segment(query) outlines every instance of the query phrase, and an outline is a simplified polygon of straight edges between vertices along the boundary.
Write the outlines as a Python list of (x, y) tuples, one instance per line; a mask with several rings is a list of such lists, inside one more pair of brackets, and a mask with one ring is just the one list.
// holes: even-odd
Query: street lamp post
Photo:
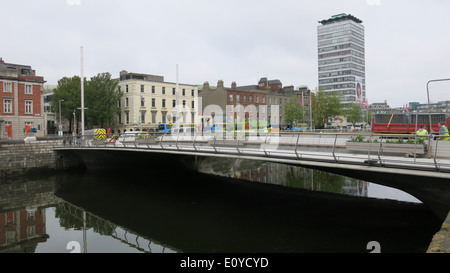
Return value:
[(61, 110), (61, 103), (62, 101), (63, 103), (64, 99), (60, 99), (59, 102), (59, 120), (58, 135), (62, 136), (63, 135), (62, 126)]
[(427, 95), (428, 103), (429, 119), (429, 123), (430, 135), (432, 131), (431, 111), (430, 102), (429, 85), (432, 82), (449, 81), (450, 81), (450, 79), (434, 79), (436, 80), (431, 80), (427, 82)]
[(83, 46), (81, 46), (80, 49), (80, 58), (81, 74), (80, 72), (81, 80), (81, 127), (82, 137), (84, 137), (84, 127), (85, 119), (85, 115), (84, 110), (87, 108), (84, 108), (84, 65), (83, 50)]

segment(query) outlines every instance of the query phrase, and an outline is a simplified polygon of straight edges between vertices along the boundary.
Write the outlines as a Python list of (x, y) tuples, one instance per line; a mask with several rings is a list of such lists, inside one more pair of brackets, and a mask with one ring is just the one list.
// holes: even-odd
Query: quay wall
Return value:
[(66, 157), (59, 153), (53, 151), (53, 146), (61, 142), (62, 140), (57, 139), (53, 140), (39, 140), (26, 142), (22, 140), (12, 141), (0, 141), (0, 178), (20, 176), (32, 172), (40, 173), (43, 172), (50, 172), (69, 169), (81, 166), (81, 161), (79, 158), (71, 156)]
[(434, 235), (427, 251), (427, 253), (450, 253), (450, 211), (447, 217), (444, 221), (442, 225), (440, 230)]

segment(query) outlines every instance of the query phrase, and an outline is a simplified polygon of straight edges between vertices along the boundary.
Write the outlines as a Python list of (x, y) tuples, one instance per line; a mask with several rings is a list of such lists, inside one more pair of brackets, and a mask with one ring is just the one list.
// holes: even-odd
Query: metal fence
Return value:
[(450, 172), (450, 141), (441, 140), (443, 136), (407, 134), (379, 134), (359, 132), (355, 133), (325, 133), (321, 132), (309, 133), (288, 132), (272, 133), (257, 131), (220, 132), (204, 134), (195, 132), (185, 133), (143, 133), (97, 136), (64, 137), (63, 140), (55, 143), (55, 148), (72, 148), (117, 149), (137, 149), (156, 150), (175, 153), (216, 154), (225, 154), (252, 157), (269, 157), (273, 159), (318, 161), (345, 164), (357, 164), (361, 165), (425, 170), (445, 172)]

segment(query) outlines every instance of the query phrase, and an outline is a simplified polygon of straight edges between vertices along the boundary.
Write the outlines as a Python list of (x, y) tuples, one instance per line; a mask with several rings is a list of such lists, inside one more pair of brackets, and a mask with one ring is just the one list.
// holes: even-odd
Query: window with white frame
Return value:
[(27, 236), (31, 237), (36, 235), (36, 233), (35, 226), (33, 225), (31, 226), (27, 226)]
[(3, 112), (6, 113), (12, 113), (12, 99), (4, 99), (3, 102), (3, 110), (4, 108)]
[(10, 82), (4, 82), (4, 85), (3, 92), (10, 93), (12, 93), (12, 83)]
[(25, 85), (25, 94), (32, 94), (32, 85)]
[(29, 100), (26, 100), (25, 103), (25, 114), (33, 114), (33, 101)]
[(35, 212), (37, 211), (33, 210), (29, 210), (28, 212), (27, 210), (27, 221), (34, 221), (35, 219)]

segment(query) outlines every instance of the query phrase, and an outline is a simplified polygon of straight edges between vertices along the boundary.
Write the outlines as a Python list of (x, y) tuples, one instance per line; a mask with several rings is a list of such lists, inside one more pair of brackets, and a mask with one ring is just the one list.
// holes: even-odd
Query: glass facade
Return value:
[(333, 15), (330, 19), (321, 21), (317, 29), (318, 37), (318, 68), (319, 90), (336, 93), (342, 95), (342, 103), (346, 104), (353, 103), (364, 104), (366, 100), (365, 65), (364, 28), (361, 20), (350, 15), (345, 14)]

